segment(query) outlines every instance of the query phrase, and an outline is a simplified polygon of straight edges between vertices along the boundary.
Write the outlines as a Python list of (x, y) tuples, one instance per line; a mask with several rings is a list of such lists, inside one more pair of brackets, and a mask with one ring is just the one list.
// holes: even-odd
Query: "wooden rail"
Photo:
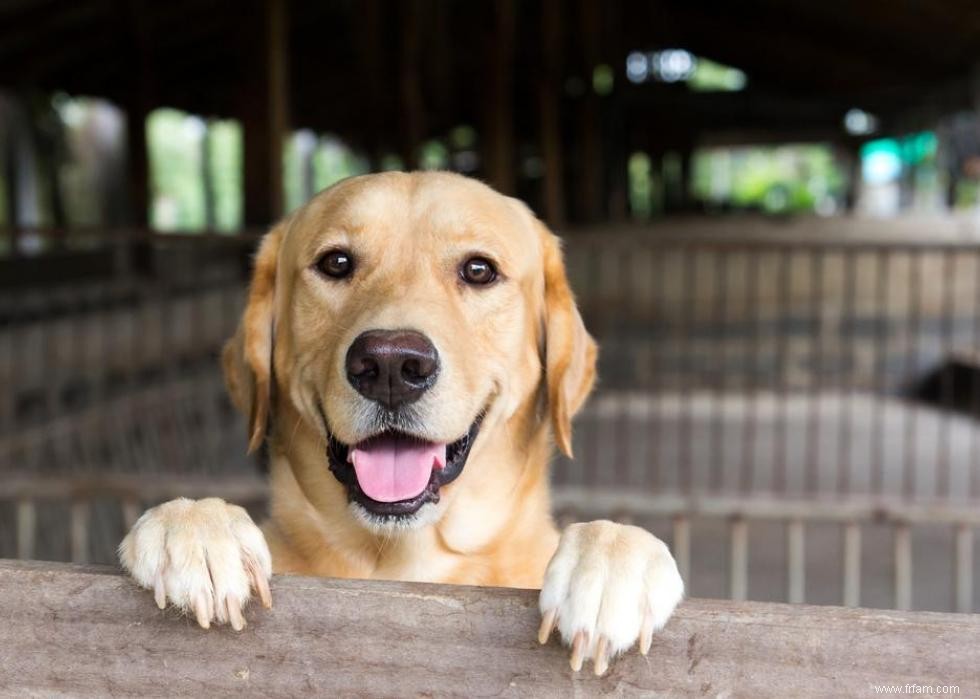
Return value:
[[(728, 595), (737, 602), (748, 598), (750, 522), (780, 522), (786, 527), (786, 600), (797, 604), (806, 601), (806, 532), (808, 524), (835, 524), (841, 527), (843, 544), (841, 550), (842, 604), (851, 608), (861, 605), (862, 577), (861, 572), (862, 524), (889, 524), (893, 533), (893, 568), (894, 608), (904, 610), (911, 609), (913, 600), (912, 526), (917, 525), (939, 525), (953, 528), (951, 562), (954, 611), (973, 612), (975, 530), (980, 527), (980, 511), (970, 502), (910, 501), (893, 498), (859, 497), (808, 500), (782, 497), (658, 494), (562, 487), (553, 490), (554, 506), (566, 521), (588, 518), (610, 517), (625, 523), (644, 517), (669, 517), (673, 524), (671, 546), (683, 578), (690, 579), (691, 521), (703, 517), (728, 521)], [(146, 506), (181, 496), (195, 498), (217, 496), (239, 503), (262, 502), (267, 496), (267, 485), (263, 477), (165, 477), (136, 474), (110, 474), (99, 477), (49, 478), (7, 476), (0, 486), (0, 502), (16, 502), (15, 528), (16, 556), (24, 560), (36, 557), (37, 503), (47, 501), (70, 502), (68, 533), (72, 562), (87, 563), (92, 502), (97, 498), (117, 499), (121, 506), (123, 526), (130, 528)]]
[(248, 694), (266, 696), (590, 696), (605, 695), (764, 697), (874, 696), (874, 685), (956, 686), (961, 697), (980, 693), (980, 616), (889, 612), (825, 607), (691, 600), (684, 602), (645, 658), (633, 652), (621, 658), (604, 678), (569, 671), (566, 651), (555, 641), (541, 648), (536, 640), (538, 621), (536, 591), (278, 576), (273, 579), (274, 609), (249, 611), (249, 626), (240, 634), (223, 627), (205, 631), (170, 611), (158, 611), (149, 595), (112, 569), (19, 561), (0, 562), (0, 696), (216, 696)]

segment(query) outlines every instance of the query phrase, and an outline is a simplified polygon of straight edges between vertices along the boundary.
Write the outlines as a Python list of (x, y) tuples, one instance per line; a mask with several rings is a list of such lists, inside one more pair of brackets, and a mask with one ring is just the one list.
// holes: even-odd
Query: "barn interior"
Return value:
[(145, 505), (179, 495), (217, 494), (264, 510), (261, 467), (245, 456), (244, 424), (226, 400), (216, 356), (237, 323), (256, 239), (273, 222), (340, 178), (380, 170), (449, 169), (478, 178), (527, 202), (566, 242), (570, 275), (588, 326), (603, 346), (600, 388), (578, 421), (575, 461), (554, 465), (555, 502), (561, 518), (600, 515), (641, 523), (672, 544), (693, 595), (970, 612), (980, 607), (980, 556), (974, 556), (980, 471), (980, 6), (972, 2), (625, 0), (405, 0), (173, 0), (9, 0), (0, 5), (0, 501), (0, 556), (110, 562), (121, 533)]

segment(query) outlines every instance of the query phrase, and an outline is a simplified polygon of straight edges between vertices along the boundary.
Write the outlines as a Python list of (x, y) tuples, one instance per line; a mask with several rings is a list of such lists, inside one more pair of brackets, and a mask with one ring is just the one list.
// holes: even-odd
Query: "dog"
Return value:
[(170, 501), (144, 512), (120, 546), (120, 561), (138, 584), (153, 591), (160, 609), (171, 603), (207, 628), (214, 622), (244, 628), (243, 609), (253, 593), (269, 608), (271, 573), (540, 588), (541, 644), (557, 629), (577, 672), (589, 658), (600, 676), (615, 656), (636, 644), (644, 655), (682, 597), (684, 586), (668, 546), (644, 529), (605, 521), (571, 524), (560, 535), (550, 514), (548, 466), (554, 444), (571, 457), (571, 422), (594, 385), (597, 348), (584, 326), (567, 281), (560, 242), (525, 206), (477, 181), (450, 173), (381, 173), (347, 179), (322, 192), (266, 233), (259, 247), (245, 309), (236, 334), (225, 346), (221, 360), (232, 401), (249, 419), (250, 450), (268, 446), (271, 514), (260, 530), (243, 509), (215, 498)]

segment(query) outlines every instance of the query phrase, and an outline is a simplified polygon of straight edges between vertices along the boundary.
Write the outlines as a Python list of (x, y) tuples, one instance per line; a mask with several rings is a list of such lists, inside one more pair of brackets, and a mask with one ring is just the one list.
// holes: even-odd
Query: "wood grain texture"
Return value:
[(170, 611), (158, 612), (150, 596), (111, 568), (0, 560), (0, 696), (208, 696), (245, 695), (534, 697), (618, 695), (622, 696), (829, 697), (874, 695), (871, 684), (959, 685), (961, 697), (980, 694), (980, 616), (692, 600), (683, 603), (645, 659), (633, 652), (618, 660), (605, 678), (569, 671), (566, 652), (554, 641), (541, 648), (535, 639), (538, 622), (535, 591), (277, 576), (273, 581), (274, 609), (250, 609), (248, 627), (240, 634), (223, 627), (204, 631)]

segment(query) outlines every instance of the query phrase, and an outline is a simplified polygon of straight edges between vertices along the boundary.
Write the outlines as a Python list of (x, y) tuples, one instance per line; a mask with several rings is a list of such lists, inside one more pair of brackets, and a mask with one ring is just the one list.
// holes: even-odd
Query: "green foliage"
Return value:
[(693, 196), (707, 203), (718, 205), (731, 205), (738, 208), (758, 208), (768, 213), (776, 214), (816, 210), (822, 203), (841, 197), (846, 179), (834, 159), (832, 149), (825, 145), (786, 145), (775, 147), (750, 147), (703, 149), (695, 153), (691, 184)]
[(745, 88), (747, 84), (746, 74), (741, 70), (703, 58), (698, 57), (695, 68), (687, 83), (691, 90), (703, 92), (720, 91), (739, 91)]
[(319, 143), (313, 155), (313, 193), (321, 191), (341, 180), (353, 176), (369, 172), (370, 168), (366, 159), (357, 155), (337, 137), (327, 136), (320, 139)]
[(419, 148), (419, 167), (423, 170), (443, 170), (447, 168), (449, 164), (449, 151), (445, 144), (439, 140), (434, 139), (426, 142)]
[(150, 175), (151, 225), (156, 229), (165, 231), (188, 230), (203, 230), (206, 225), (205, 198), (202, 170), (202, 145), (207, 130), (203, 120), (177, 110), (164, 108), (155, 110), (148, 116), (146, 124)]
[(207, 135), (209, 152), (209, 171), (206, 175), (210, 178), (214, 199), (214, 226), (217, 231), (228, 232), (237, 230), (242, 226), (243, 216), (243, 131), (240, 123), (234, 120), (214, 120), (209, 123)]
[(611, 94), (614, 88), (614, 72), (611, 66), (604, 64), (600, 64), (593, 69), (592, 82), (593, 90), (597, 95), (604, 96)]
[(241, 228), (243, 217), (243, 135), (241, 124), (234, 120), (206, 120), (174, 109), (157, 109), (149, 115), (146, 122), (150, 177), (150, 219), (152, 227), (164, 231), (200, 231), (208, 228), (205, 180), (207, 176), (213, 199), (213, 228), (219, 231), (232, 232)]
[(652, 175), (651, 158), (644, 152), (635, 152), (630, 157), (628, 163), (629, 198), (632, 215), (636, 218), (645, 219), (650, 217), (652, 212)]

